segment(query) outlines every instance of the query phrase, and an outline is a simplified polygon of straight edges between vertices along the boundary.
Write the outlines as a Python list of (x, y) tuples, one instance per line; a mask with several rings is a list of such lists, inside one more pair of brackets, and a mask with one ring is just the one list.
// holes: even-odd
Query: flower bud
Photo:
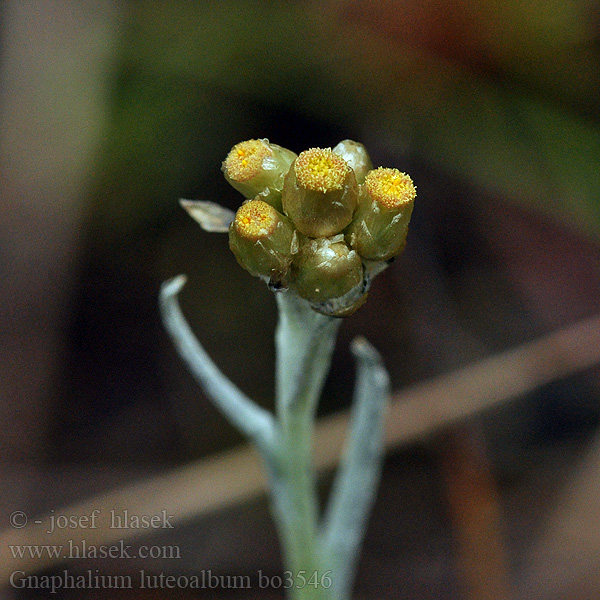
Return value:
[(354, 171), (357, 183), (362, 184), (368, 171), (374, 168), (364, 145), (348, 139), (340, 142), (333, 148), (333, 152), (341, 156)]
[(247, 198), (252, 198), (260, 194), (262, 200), (270, 204), (278, 210), (282, 210), (281, 199), (284, 177), (297, 155), (291, 151), (271, 143), (266, 139), (246, 141), (236, 144), (229, 153), (222, 166), (227, 181)]
[(229, 244), (240, 265), (253, 275), (274, 278), (280, 281), (284, 278), (290, 266), (296, 242), (296, 233), (290, 220), (264, 201), (255, 199), (244, 202), (238, 210), (234, 219), (229, 228)]
[(358, 185), (353, 171), (342, 157), (328, 149), (313, 148), (302, 152), (293, 164), (285, 178), (282, 199), (284, 212), (292, 219), (296, 227), (302, 233), (312, 238), (329, 237), (339, 233), (351, 222), (358, 198)]
[(369, 171), (360, 192), (358, 206), (352, 222), (345, 232), (347, 242), (362, 258), (375, 261), (385, 261), (398, 254), (404, 249), (410, 220), (416, 195), (416, 189), (410, 177), (396, 169), (380, 168)]
[(308, 240), (302, 247), (292, 266), (292, 276), (291, 285), (298, 295), (312, 302), (320, 303), (333, 298), (341, 297), (357, 286), (362, 284), (363, 278), (363, 269), (361, 259), (355, 251), (349, 249), (341, 235), (330, 239), (323, 238)]

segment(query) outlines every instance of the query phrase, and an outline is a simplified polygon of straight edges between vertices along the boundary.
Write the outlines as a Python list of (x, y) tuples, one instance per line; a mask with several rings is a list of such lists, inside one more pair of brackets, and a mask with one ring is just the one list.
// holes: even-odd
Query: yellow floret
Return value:
[(295, 163), (295, 172), (298, 185), (305, 189), (325, 193), (331, 191), (338, 190), (342, 188), (347, 175), (350, 169), (347, 163), (342, 157), (328, 149), (312, 148), (301, 153)]
[(238, 210), (234, 222), (238, 234), (243, 238), (250, 240), (255, 241), (268, 236), (273, 232), (279, 220), (277, 211), (264, 201), (258, 200), (252, 200), (243, 204)]
[(398, 208), (403, 205), (412, 202), (416, 196), (416, 189), (410, 177), (396, 169), (379, 167), (378, 169), (370, 171), (367, 175), (365, 180), (365, 184), (370, 197), (385, 208)]
[(260, 170), (264, 159), (273, 155), (268, 145), (262, 140), (258, 140), (252, 139), (236, 144), (229, 153), (224, 163), (225, 171), (232, 181), (244, 182), (249, 180), (256, 176)]

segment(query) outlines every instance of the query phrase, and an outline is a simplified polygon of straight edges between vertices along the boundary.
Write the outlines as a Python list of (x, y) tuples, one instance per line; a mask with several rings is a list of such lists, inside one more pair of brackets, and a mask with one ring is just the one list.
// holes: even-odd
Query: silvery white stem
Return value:
[(376, 350), (363, 337), (353, 340), (352, 350), (358, 362), (358, 373), (346, 447), (334, 483), (324, 519), (322, 533), (322, 549), (332, 562), (334, 597), (338, 600), (347, 600), (350, 595), (361, 544), (365, 533), (369, 514), (376, 496), (384, 455), (383, 441), (384, 417), (389, 395), (389, 377)]
[(368, 514), (374, 499), (382, 462), (383, 415), (389, 390), (389, 379), (378, 354), (364, 339), (353, 342), (353, 351), (358, 361), (358, 373), (348, 441), (322, 527), (320, 523), (312, 447), (316, 408), (329, 367), (341, 319), (325, 316), (314, 311), (307, 302), (290, 292), (278, 292), (279, 321), (276, 334), (276, 418), (247, 397), (218, 369), (197, 340), (179, 308), (177, 295), (186, 281), (183, 275), (163, 283), (160, 296), (161, 313), (166, 327), (179, 353), (208, 395), (236, 427), (254, 441), (264, 460), (269, 477), (274, 517), (280, 534), (286, 571), (284, 577), (290, 600), (345, 600), (349, 598), (360, 545), (366, 528)]
[(312, 310), (308, 302), (298, 297), (292, 292), (281, 292), (276, 295), (279, 311), (279, 321), (276, 333), (276, 398), (277, 412), (282, 418), (286, 418), (290, 411), (314, 414), (324, 381), (328, 372), (337, 332), (341, 323), (341, 319), (325, 316)]
[[(342, 320), (319, 314), (310, 307), (309, 303), (290, 292), (277, 293), (279, 320), (276, 335), (276, 372), (277, 456), (275, 464), (269, 466), (269, 475), (273, 492), (273, 512), (279, 528), (286, 564), (294, 574), (304, 571), (308, 579), (313, 576), (321, 579), (330, 569), (320, 550), (318, 531), (318, 501), (312, 447), (316, 407), (329, 369), (337, 332)], [(318, 585), (289, 590), (291, 599), (332, 599), (331, 589)]]

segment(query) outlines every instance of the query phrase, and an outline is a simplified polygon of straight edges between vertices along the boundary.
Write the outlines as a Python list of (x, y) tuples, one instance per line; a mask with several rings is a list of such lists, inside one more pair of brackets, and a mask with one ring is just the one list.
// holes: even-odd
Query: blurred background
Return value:
[[(223, 371), (264, 406), (272, 406), (274, 296), (236, 264), (225, 235), (204, 233), (179, 207), (178, 198), (211, 200), (235, 210), (242, 198), (225, 183), (219, 165), (236, 142), (260, 136), (298, 152), (313, 146), (331, 147), (347, 137), (366, 144), (374, 163), (410, 173), (419, 190), (406, 252), (375, 283), (366, 306), (343, 325), (320, 409), (324, 416), (348, 408), (355, 369), (348, 348), (352, 337), (364, 334), (384, 355), (399, 406), (408, 390), (421, 390), (411, 409), (416, 425), (410, 436), (397, 421), (359, 570), (356, 598), (597, 600), (600, 590), (600, 476), (599, 401), (600, 295), (600, 5), (596, 2), (512, 0), (404, 1), (368, 0), (175, 2), (108, 0), (4, 0), (0, 5), (0, 306), (0, 532), (14, 543), (30, 529), (10, 530), (8, 516), (17, 509), (31, 516), (63, 511), (73, 503), (192, 464), (239, 445), (243, 441), (206, 399), (176, 355), (158, 317), (157, 296), (161, 281), (183, 272), (189, 277), (180, 302), (198, 337)], [(140, 570), (188, 575), (208, 569), (219, 575), (281, 572), (277, 543), (264, 495), (181, 519), (178, 529), (156, 532), (142, 541), (181, 547), (181, 560), (71, 560), (68, 571), (125, 574)], [(120, 590), (62, 590), (60, 598), (253, 598), (257, 592), (230, 589)], [(48, 591), (6, 586), (2, 598), (51, 598)], [(480, 378), (457, 391), (453, 386), (470, 364), (481, 364)], [(5, 580), (19, 565), (2, 546)], [(523, 363), (540, 339), (548, 352)], [(43, 573), (62, 573), (65, 564), (47, 564)], [(282, 598), (282, 590), (263, 590), (260, 598)], [(515, 348), (523, 350), (516, 362), (501, 362)], [(560, 348), (552, 334), (571, 331)], [(181, 489), (172, 487), (174, 513)], [(527, 364), (526, 377), (509, 369)], [(435, 394), (422, 384), (436, 380)]]

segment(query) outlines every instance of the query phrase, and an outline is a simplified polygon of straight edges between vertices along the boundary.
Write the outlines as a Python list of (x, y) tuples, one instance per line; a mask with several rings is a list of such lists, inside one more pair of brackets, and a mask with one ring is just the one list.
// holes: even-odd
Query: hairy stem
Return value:
[(357, 338), (351, 346), (358, 363), (358, 373), (346, 447), (334, 483), (324, 520), (322, 532), (323, 551), (331, 561), (333, 573), (333, 590), (336, 600), (349, 600), (361, 545), (366, 529), (369, 514), (375, 498), (384, 456), (383, 432), (384, 418), (389, 396), (389, 378), (378, 353), (364, 338)]
[(182, 275), (163, 284), (160, 297), (161, 311), (165, 325), (179, 353), (206, 392), (232, 423), (253, 441), (264, 459), (270, 482), (273, 513), (280, 534), (285, 566), (282, 583), (290, 600), (349, 600), (358, 555), (381, 469), (383, 418), (389, 387), (388, 376), (376, 351), (364, 340), (354, 341), (353, 351), (358, 361), (358, 375), (347, 447), (336, 479), (324, 522), (320, 522), (317, 489), (313, 458), (313, 438), (317, 405), (330, 364), (341, 320), (314, 312), (308, 303), (290, 292), (278, 293), (279, 321), (276, 334), (276, 417), (243, 394), (215, 365), (197, 340), (179, 308), (177, 295), (186, 281)]
[(278, 294), (279, 320), (276, 336), (277, 361), (276, 368), (277, 455), (269, 471), (273, 492), (273, 509), (281, 536), (286, 565), (295, 579), (302, 571), (307, 578), (316, 577), (316, 584), (290, 588), (289, 596), (295, 600), (332, 598), (329, 588), (320, 585), (321, 578), (329, 569), (321, 552), (318, 531), (318, 502), (312, 452), (313, 434), (316, 408), (330, 364), (340, 320), (318, 314), (304, 301), (288, 292)]

